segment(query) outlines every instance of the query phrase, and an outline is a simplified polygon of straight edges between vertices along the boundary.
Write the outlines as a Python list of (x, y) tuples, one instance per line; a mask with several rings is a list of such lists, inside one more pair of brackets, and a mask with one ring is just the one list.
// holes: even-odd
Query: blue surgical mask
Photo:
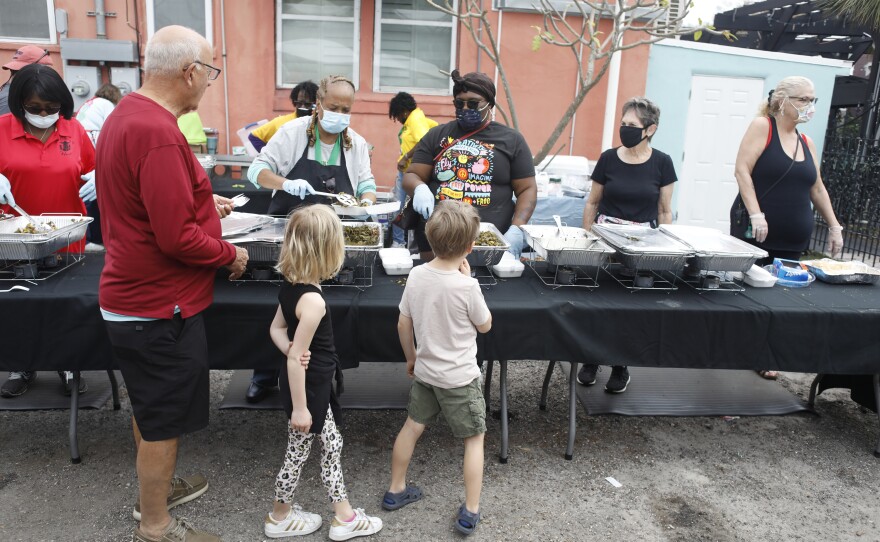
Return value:
[(483, 124), (483, 115), (482, 111), (488, 108), (488, 103), (483, 109), (477, 110), (466, 108), (456, 109), (456, 118), (460, 128), (466, 131), (471, 131), (476, 129)]
[(349, 127), (351, 115), (325, 110), (322, 104), (323, 118), (319, 119), (322, 129), (331, 134), (337, 134)]

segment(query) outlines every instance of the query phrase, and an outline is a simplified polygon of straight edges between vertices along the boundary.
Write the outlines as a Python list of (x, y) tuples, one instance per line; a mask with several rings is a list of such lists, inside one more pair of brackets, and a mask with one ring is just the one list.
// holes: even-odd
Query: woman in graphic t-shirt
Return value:
[[(491, 223), (504, 233), (505, 240), (512, 246), (510, 250), (517, 258), (521, 251), (523, 239), (519, 226), (528, 223), (535, 208), (537, 192), (532, 154), (523, 136), (516, 130), (492, 121), (492, 110), (495, 105), (495, 87), (490, 78), (483, 73), (473, 72), (462, 76), (455, 69), (451, 75), (453, 82), (453, 103), (456, 109), (456, 120), (433, 128), (416, 145), (411, 164), (404, 175), (403, 184), (405, 191), (412, 196), (413, 208), (427, 220), (433, 210), (434, 202), (446, 199), (458, 200), (473, 205), (478, 211), (481, 221)], [(416, 228), (416, 237), (423, 261), (433, 258), (422, 224)]]
[[(622, 146), (610, 149), (602, 153), (591, 175), (592, 187), (584, 209), (583, 227), (588, 230), (596, 223), (638, 224), (653, 227), (672, 222), (671, 203), (674, 183), (677, 179), (670, 156), (650, 146), (650, 142), (658, 127), (660, 111), (656, 104), (645, 98), (632, 98), (624, 104), (619, 132)], [(604, 389), (611, 393), (623, 393), (627, 388), (630, 378), (627, 367), (619, 365), (614, 367)], [(598, 365), (585, 363), (578, 373), (577, 380), (582, 385), (595, 385)]]

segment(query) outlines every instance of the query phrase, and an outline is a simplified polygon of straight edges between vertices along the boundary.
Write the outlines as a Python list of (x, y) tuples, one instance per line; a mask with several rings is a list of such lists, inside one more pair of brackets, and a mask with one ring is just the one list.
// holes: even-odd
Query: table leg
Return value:
[(79, 385), (81, 376), (79, 371), (74, 371), (71, 386), (70, 421), (69, 422), (69, 435), (71, 462), (78, 465), (81, 461), (80, 454), (78, 448), (77, 421), (79, 397)]
[(567, 447), (565, 455), (566, 460), (573, 460), (573, 451), (576, 432), (576, 409), (577, 405), (576, 392), (576, 383), (578, 364), (577, 362), (570, 362), (569, 389), (569, 430)]
[(542, 388), (541, 397), (539, 403), (539, 409), (545, 411), (547, 402), (548, 391), (550, 382), (556, 363), (555, 361), (549, 361)]
[(824, 377), (824, 374), (818, 373), (811, 385), (807, 406), (811, 409), (814, 409), (814, 405), (817, 391), (819, 385)]
[[(878, 420), (880, 420), (880, 373), (873, 375), (874, 393), (877, 410)], [(878, 442), (877, 447), (874, 452), (874, 457), (880, 458), (880, 437), (878, 437)]]
[(490, 397), (491, 383), (493, 368), (494, 360), (486, 360), (486, 369), (484, 375), (484, 398), (487, 414), (490, 410)]
[(118, 384), (113, 370), (108, 370), (107, 372), (108, 376), (111, 386), (113, 405), (113, 410), (120, 410), (121, 406), (119, 398)]
[(500, 373), (499, 377), (500, 397), (500, 406), (501, 442), (500, 463), (505, 464), (508, 462), (508, 415), (507, 392), (507, 360), (499, 360), (499, 365)]

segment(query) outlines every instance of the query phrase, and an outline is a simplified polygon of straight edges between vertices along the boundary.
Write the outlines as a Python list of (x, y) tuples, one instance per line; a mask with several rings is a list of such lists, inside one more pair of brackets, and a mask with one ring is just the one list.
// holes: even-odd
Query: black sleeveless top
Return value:
[[(312, 417), (312, 424), (309, 433), (320, 434), (329, 407), (332, 411), (335, 420), (338, 425), (341, 420), (340, 406), (333, 388), (333, 381), (334, 374), (341, 389), (342, 376), (335, 348), (329, 305), (326, 310), (316, 330), (309, 347), (311, 357), (308, 368), (305, 372), (305, 380), (307, 406)], [(321, 290), (313, 285), (303, 284), (291, 284), (285, 281), (278, 296), (282, 313), (288, 325), (288, 339), (292, 341), (299, 322), (295, 310), (300, 299), (304, 294), (314, 292), (323, 296)], [(292, 414), (293, 407), (287, 370), (285, 364), (280, 372), (279, 383), (282, 401), (288, 420)]]
[[(793, 163), (782, 147), (779, 136), (775, 118), (769, 116), (771, 131), (770, 142), (756, 162), (751, 175), (760, 207), (768, 223), (768, 235), (765, 241), (757, 245), (769, 251), (784, 251), (801, 252), (808, 247), (814, 222), (814, 216), (809, 192), (817, 179), (817, 172), (812, 154), (803, 137), (799, 134), (799, 142), (804, 154), (804, 159)], [(784, 173), (785, 177), (765, 195), (765, 192), (777, 182)], [(791, 169), (785, 174), (790, 165)]]

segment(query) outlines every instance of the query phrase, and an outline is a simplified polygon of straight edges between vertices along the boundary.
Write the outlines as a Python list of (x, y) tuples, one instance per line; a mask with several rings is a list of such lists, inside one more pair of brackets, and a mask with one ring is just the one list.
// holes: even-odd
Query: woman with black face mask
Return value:
[[(594, 223), (638, 224), (655, 227), (661, 224), (670, 224), (672, 218), (671, 205), (673, 185), (677, 178), (670, 156), (650, 146), (650, 141), (658, 127), (660, 109), (647, 98), (632, 98), (624, 104), (619, 134), (622, 145), (602, 153), (591, 175), (592, 187), (584, 209), (583, 227), (589, 231)], [(626, 390), (630, 379), (627, 366), (612, 366), (612, 372), (604, 389), (610, 393), (621, 393)], [(584, 364), (577, 376), (578, 383), (585, 385), (595, 385), (598, 365)]]
[[(412, 161), (403, 178), (403, 188), (412, 198), (413, 207), (426, 221), (430, 216), (436, 201), (447, 199), (459, 200), (475, 206), (482, 222), (491, 223), (504, 233), (505, 240), (512, 246), (510, 250), (517, 258), (521, 252), (523, 239), (519, 226), (528, 223), (535, 208), (537, 189), (531, 152), (523, 136), (516, 130), (492, 121), (492, 109), (495, 104), (495, 86), (490, 78), (482, 73), (474, 72), (462, 75), (455, 69), (451, 75), (453, 82), (453, 102), (456, 112), (456, 120), (430, 129), (416, 146)], [(417, 242), (423, 260), (428, 261), (433, 257), (422, 223), (415, 228)]]

